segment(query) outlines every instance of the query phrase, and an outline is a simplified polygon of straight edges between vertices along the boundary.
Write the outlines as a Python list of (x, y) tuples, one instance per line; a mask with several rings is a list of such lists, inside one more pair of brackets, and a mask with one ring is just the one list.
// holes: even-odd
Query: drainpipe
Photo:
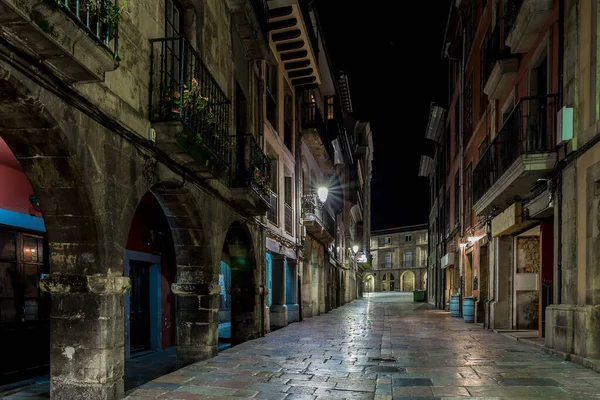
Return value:
[[(462, 32), (462, 48), (460, 81), (459, 114), (459, 164), (459, 204), (460, 220), (460, 237), (462, 238), (464, 234), (464, 213), (463, 190), (463, 178), (464, 170), (463, 166), (464, 150), (464, 98), (465, 76), (465, 58), (466, 44), (464, 40), (466, 33), (466, 28), (463, 27)], [(463, 249), (461, 248), (459, 242), (459, 285), (460, 283), (459, 310), (461, 317), (462, 315), (463, 285)], [(456, 211), (456, 204), (455, 206), (455, 213)]]
[[(561, 304), (562, 300), (562, 176), (561, 178), (562, 171), (559, 171), (557, 177), (556, 196), (557, 218), (558, 222), (557, 227), (557, 265), (555, 283), (556, 281), (556, 297), (553, 304)], [(564, 104), (564, 87), (564, 50), (565, 10), (564, 12), (565, 4), (564, 0), (559, 0), (558, 33), (559, 37), (558, 52), (558, 79), (559, 101), (559, 110)]]

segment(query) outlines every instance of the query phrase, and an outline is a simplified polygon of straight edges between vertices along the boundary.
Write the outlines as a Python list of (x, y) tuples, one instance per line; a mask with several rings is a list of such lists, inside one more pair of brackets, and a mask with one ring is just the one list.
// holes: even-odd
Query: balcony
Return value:
[(91, 1), (75, 0), (0, 0), (0, 35), (17, 47), (36, 56), (57, 75), (68, 82), (96, 82), (103, 81), (105, 72), (115, 70), (118, 66), (118, 26), (121, 9), (117, 0), (95, 0)]
[(333, 217), (325, 207), (319, 201), (316, 195), (311, 193), (302, 196), (302, 216), (303, 224), (306, 228), (307, 232), (320, 241), (327, 243), (335, 240), (335, 221)]
[(230, 0), (230, 12), (232, 16), (232, 22), (236, 28), (247, 52), (248, 56), (251, 60), (264, 59), (268, 59), (269, 55), (268, 16), (268, 12), (269, 8), (266, 0)]
[(553, 0), (508, 0), (505, 6), (505, 28), (510, 30), (506, 38), (506, 45), (510, 47), (513, 54), (528, 52), (537, 38), (552, 13), (553, 4)]
[(315, 39), (312, 25), (305, 23), (306, 18), (298, 0), (268, 0), (269, 10), (268, 18), (269, 22), (268, 26), (270, 37), (275, 46), (277, 54), (283, 63), (289, 79), (294, 86), (307, 86), (320, 84), (321, 80), (316, 54), (319, 50), (318, 43)]
[(487, 215), (495, 206), (501, 209), (517, 197), (525, 197), (538, 179), (544, 177), (553, 169), (557, 159), (555, 149), (557, 101), (558, 94), (526, 97), (520, 99), (497, 134), (473, 171), (473, 196), (474, 204), (473, 209), (477, 215)]
[(511, 57), (509, 49), (502, 43), (500, 26), (498, 25), (494, 30), (487, 45), (484, 50), (482, 63), (484, 74), (484, 78), (482, 81), (485, 85), (483, 89), (489, 100), (497, 100), (503, 98), (511, 87), (512, 82), (516, 76), (519, 65), (519, 60), (514, 56)]
[(333, 164), (334, 150), (331, 141), (327, 139), (328, 135), (321, 113), (316, 103), (304, 103), (301, 107), (301, 112), (303, 135), (303, 139), (318, 163), (321, 170), (326, 174), (333, 174)]
[(213, 179), (223, 177), (230, 164), (229, 116), (230, 102), (208, 70), (197, 53), (185, 38), (164, 38), (151, 40), (150, 91), (150, 119), (156, 132), (156, 144), (172, 158), (184, 165), (202, 178)]
[(234, 204), (242, 208), (251, 215), (256, 216), (264, 215), (270, 208), (270, 160), (264, 153), (252, 134), (236, 136), (231, 136), (232, 161), (231, 188), (232, 200)]

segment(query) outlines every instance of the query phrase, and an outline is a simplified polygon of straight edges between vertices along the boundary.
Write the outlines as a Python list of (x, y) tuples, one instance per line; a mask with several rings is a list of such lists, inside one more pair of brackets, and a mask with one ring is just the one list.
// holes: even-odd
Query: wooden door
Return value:
[(132, 354), (137, 352), (150, 350), (150, 271), (150, 263), (138, 261), (130, 260), (130, 276), (131, 282), (130, 305), (130, 346)]
[(43, 237), (14, 231), (0, 230), (0, 385), (46, 374), (49, 369), (49, 294), (39, 291), (39, 280), (43, 274), (48, 273), (48, 265)]

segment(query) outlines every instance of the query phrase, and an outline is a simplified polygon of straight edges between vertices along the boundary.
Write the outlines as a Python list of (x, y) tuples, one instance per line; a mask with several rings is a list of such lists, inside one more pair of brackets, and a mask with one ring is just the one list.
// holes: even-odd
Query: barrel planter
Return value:
[(474, 323), (475, 305), (475, 297), (471, 296), (469, 297), (465, 297), (463, 300), (463, 314), (464, 322), (467, 323)]
[(460, 296), (458, 295), (451, 295), (450, 304), (450, 313), (451, 317), (460, 317)]

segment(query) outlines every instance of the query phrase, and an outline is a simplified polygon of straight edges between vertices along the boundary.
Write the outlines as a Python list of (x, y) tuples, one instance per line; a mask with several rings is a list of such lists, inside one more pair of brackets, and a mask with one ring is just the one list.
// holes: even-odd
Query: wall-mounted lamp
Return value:
[(359, 246), (358, 245), (354, 245), (352, 248), (353, 252), (356, 253), (358, 252), (359, 248)]
[(328, 195), (328, 188), (323, 186), (322, 186), (318, 188), (317, 192), (318, 198), (321, 203), (325, 203), (327, 199)]

